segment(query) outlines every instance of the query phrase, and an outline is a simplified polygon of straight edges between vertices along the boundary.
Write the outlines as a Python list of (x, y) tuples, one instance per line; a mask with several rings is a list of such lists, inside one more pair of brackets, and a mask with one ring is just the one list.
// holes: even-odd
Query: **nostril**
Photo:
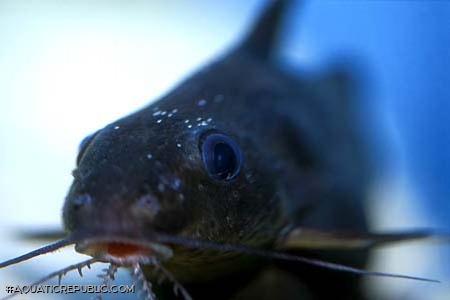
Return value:
[(143, 213), (148, 216), (153, 217), (159, 212), (161, 207), (160, 206), (158, 199), (153, 195), (149, 194), (143, 196), (138, 199), (135, 206), (134, 207), (137, 213)]
[(90, 195), (86, 194), (82, 195), (80, 195), (76, 197), (72, 200), (72, 204), (75, 209), (79, 209), (92, 203), (92, 198)]

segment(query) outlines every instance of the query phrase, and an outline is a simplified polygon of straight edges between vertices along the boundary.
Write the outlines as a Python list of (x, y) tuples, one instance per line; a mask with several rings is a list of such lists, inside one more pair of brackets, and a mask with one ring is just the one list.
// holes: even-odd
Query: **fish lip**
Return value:
[[(75, 245), (75, 250), (80, 253), (88, 255), (93, 257), (100, 261), (117, 264), (122, 266), (133, 265), (137, 263), (146, 264), (156, 263), (158, 261), (164, 261), (169, 259), (173, 256), (173, 252), (171, 248), (160, 243), (147, 241), (143, 242), (136, 238), (132, 238), (123, 236), (95, 236), (79, 240)], [(109, 253), (106, 249), (107, 246), (113, 244), (120, 244), (126, 246), (138, 248), (140, 250), (135, 253), (128, 255), (120, 256)]]

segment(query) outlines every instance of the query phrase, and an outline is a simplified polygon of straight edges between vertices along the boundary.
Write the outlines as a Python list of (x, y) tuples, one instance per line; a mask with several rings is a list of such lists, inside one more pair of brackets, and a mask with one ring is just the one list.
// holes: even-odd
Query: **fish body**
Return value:
[[(26, 239), (61, 238), (56, 242), (0, 263), (0, 269), (75, 244), (75, 250), (92, 258), (51, 273), (30, 285), (38, 285), (76, 270), (101, 262), (110, 264), (99, 276), (106, 285), (113, 281), (118, 268), (128, 268), (144, 299), (336, 299), (365, 299), (361, 276), (376, 276), (432, 282), (440, 282), (428, 278), (366, 270), (371, 248), (390, 243), (427, 238), (448, 242), (449, 235), (428, 230), (377, 233), (370, 230), (366, 217), (367, 195), (372, 178), (370, 153), (358, 128), (358, 105), (353, 76), (344, 70), (336, 70), (318, 78), (296, 74), (277, 64), (276, 56), (280, 26), (288, 0), (271, 1), (246, 37), (227, 53), (201, 69), (157, 101), (96, 131), (81, 142), (71, 185), (63, 207), (63, 232), (51, 231), (24, 233)], [(8, 299), (21, 293), (15, 293), (1, 299)]]
[[(97, 131), (82, 143), (72, 184), (63, 209), (64, 226), (67, 232), (93, 232), (98, 236), (118, 236), (137, 240), (150, 237), (155, 232), (219, 243), (241, 245), (273, 250), (293, 228), (302, 227), (330, 230), (368, 231), (364, 209), (367, 188), (370, 181), (370, 170), (363, 144), (355, 128), (356, 121), (350, 83), (340, 78), (335, 82), (325, 79), (323, 84), (297, 76), (278, 67), (271, 58), (276, 33), (275, 28), (286, 1), (274, 1), (245, 41), (225, 55), (203, 68), (156, 102)], [(173, 253), (165, 265), (196, 299), (299, 299), (324, 299), (330, 297), (345, 299), (361, 298), (359, 280), (355, 276), (317, 269), (299, 264), (273, 262), (235, 253), (221, 253), (205, 249), (186, 249), (178, 244), (170, 247)], [(368, 258), (368, 251), (302, 251), (306, 255), (363, 268)], [(162, 299), (174, 297), (165, 285), (160, 285), (155, 291)], [(154, 276), (151, 267), (145, 269), (147, 278), (152, 281)], [(114, 253), (121, 252), (115, 245)]]

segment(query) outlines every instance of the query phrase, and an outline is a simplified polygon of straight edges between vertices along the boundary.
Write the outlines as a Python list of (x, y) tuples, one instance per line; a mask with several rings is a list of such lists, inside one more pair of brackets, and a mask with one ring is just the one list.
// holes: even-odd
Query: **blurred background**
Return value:
[[(20, 241), (15, 234), (18, 229), (56, 227), (60, 224), (62, 203), (70, 182), (78, 145), (83, 137), (110, 122), (140, 108), (159, 97), (196, 69), (225, 51), (239, 39), (266, 1), (262, 0), (240, 1), (164, 1), (148, 0), (116, 1), (0, 0), (0, 261), (36, 248), (38, 244)], [(428, 227), (450, 231), (450, 127), (448, 122), (450, 118), (450, 1), (308, 1), (301, 5), (297, 0), (288, 15), (281, 57), (283, 62), (299, 70), (326, 70), (329, 65), (343, 60), (356, 66), (364, 86), (362, 90), (363, 107), (360, 127), (366, 132), (378, 157), (377, 180), (372, 192), (371, 220), (377, 230)], [(443, 283), (439, 285), (392, 279), (368, 279), (370, 289), (378, 299), (450, 299), (450, 246), (416, 243), (377, 251), (372, 269), (441, 279)], [(1, 296), (6, 284), (29, 283), (55, 270), (85, 258), (70, 248), (0, 271)], [(35, 296), (35, 299), (60, 299), (58, 295)], [(75, 283), (79, 275), (70, 275), (66, 280)], [(87, 283), (97, 283), (94, 271)]]

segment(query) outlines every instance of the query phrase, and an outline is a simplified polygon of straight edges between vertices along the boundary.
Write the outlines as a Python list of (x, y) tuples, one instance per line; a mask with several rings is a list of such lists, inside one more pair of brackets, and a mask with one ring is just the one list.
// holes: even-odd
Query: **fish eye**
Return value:
[(228, 181), (236, 177), (239, 173), (242, 163), (242, 153), (237, 143), (227, 135), (220, 133), (208, 133), (201, 140), (200, 149), (202, 158), (205, 168), (210, 176), (214, 179), (224, 181)]

